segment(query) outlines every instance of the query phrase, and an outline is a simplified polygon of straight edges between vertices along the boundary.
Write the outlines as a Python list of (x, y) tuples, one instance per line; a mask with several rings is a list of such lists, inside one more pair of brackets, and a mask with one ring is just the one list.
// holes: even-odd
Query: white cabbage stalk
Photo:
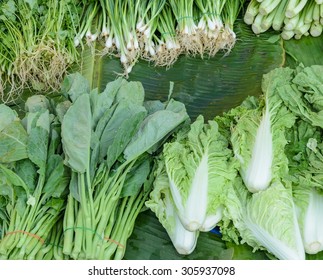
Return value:
[(246, 170), (242, 170), (242, 176), (245, 183), (250, 192), (255, 192), (260, 191), (266, 189), (269, 185), (272, 177), (272, 173), (273, 149), (273, 145), (271, 129), (270, 114), (268, 109), (266, 109), (259, 126), (257, 132), (250, 162)]
[(234, 153), (240, 164), (240, 173), (246, 186), (250, 192), (254, 193), (265, 190), (275, 178), (279, 179), (285, 176), (288, 172), (288, 159), (284, 152), (287, 142), (285, 133), (286, 129), (292, 127), (295, 122), (295, 115), (291, 113), (283, 103), (277, 92), (277, 88), (289, 83), (281, 68), (277, 68), (264, 76), (262, 84), (263, 95), (262, 105), (255, 108), (246, 109), (237, 116), (237, 120), (232, 129), (231, 140)]
[(167, 219), (173, 219), (174, 224), (172, 229), (167, 230), (169, 236), (175, 248), (179, 254), (187, 255), (193, 252), (196, 246), (198, 233), (195, 230), (194, 232), (186, 230), (182, 224), (178, 216), (173, 202), (171, 199), (171, 195), (169, 192), (165, 196), (166, 215)]
[(204, 124), (204, 119), (200, 115), (191, 126), (189, 132), (180, 132), (174, 142), (165, 144), (163, 153), (165, 160), (165, 165), (169, 181), (171, 193), (180, 219), (185, 228), (190, 231), (208, 231), (215, 227), (222, 217), (222, 208), (224, 201), (226, 188), (231, 184), (236, 175), (236, 168), (231, 164), (232, 152), (228, 148), (228, 140), (218, 132), (218, 124), (214, 121), (209, 121), (208, 124)]
[(299, 221), (301, 229), (305, 252), (309, 254), (315, 254), (323, 250), (323, 195), (317, 191), (314, 187), (309, 187), (301, 185), (294, 187), (294, 192), (295, 202), (298, 207), (299, 217)]
[(206, 218), (207, 203), (208, 183), (208, 156), (204, 155), (202, 158), (200, 163), (196, 169), (192, 182), (188, 196), (186, 202), (183, 201), (181, 194), (172, 178), (169, 179), (172, 196), (177, 207), (181, 219), (187, 230), (192, 231), (198, 230), (203, 225)]
[(150, 199), (146, 202), (146, 206), (152, 210), (156, 215), (160, 222), (166, 230), (174, 246), (178, 253), (186, 255), (192, 253), (196, 246), (197, 240), (199, 233), (196, 231), (192, 232), (185, 229), (181, 222), (179, 218), (171, 195), (168, 177), (165, 170), (164, 166), (164, 162), (162, 160), (158, 162), (158, 167), (155, 173), (155, 177), (153, 190), (150, 194)]
[(309, 254), (315, 254), (323, 250), (323, 196), (319, 194), (314, 188), (309, 195), (309, 202), (305, 217), (303, 232), (305, 251)]
[(215, 225), (216, 225), (221, 221), (223, 214), (224, 207), (221, 204), (216, 210), (213, 215), (207, 215), (202, 225), (199, 230), (203, 232), (207, 232), (213, 229)]

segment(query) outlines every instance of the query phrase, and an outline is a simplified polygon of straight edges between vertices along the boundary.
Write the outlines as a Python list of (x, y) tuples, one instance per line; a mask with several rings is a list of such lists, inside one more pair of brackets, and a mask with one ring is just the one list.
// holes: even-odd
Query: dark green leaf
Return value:
[(41, 127), (38, 127), (38, 126), (31, 129), (28, 139), (28, 144), (27, 148), (28, 154), (29, 159), (37, 166), (38, 166), (39, 170), (38, 172), (42, 175), (45, 175), (46, 167), (47, 156), (48, 146), (49, 139), (48, 138), (49, 136), (47, 131)]
[(138, 194), (138, 193), (146, 180), (147, 180), (151, 168), (149, 159), (147, 159), (142, 162), (139, 162), (139, 164), (136, 164), (134, 168), (127, 174), (126, 179), (121, 192), (120, 197), (131, 196)]
[[(114, 156), (109, 157), (109, 164), (112, 164), (118, 154), (124, 150), (125, 145), (127, 145), (129, 141), (133, 134), (137, 131), (138, 125), (145, 116), (146, 112), (145, 108), (142, 106), (125, 102), (123, 102), (118, 105), (109, 121), (106, 126), (102, 134), (100, 141), (100, 152), (99, 159), (100, 161), (107, 156), (108, 151), (112, 151), (114, 148), (113, 144), (119, 144), (114, 141), (117, 136), (121, 142), (120, 146), (116, 147), (117, 151)], [(123, 134), (128, 138), (122, 139)]]
[(8, 163), (27, 158), (27, 134), (20, 121), (14, 121), (0, 132), (0, 163)]
[(182, 123), (189, 118), (186, 112), (185, 106), (181, 103), (173, 100), (172, 99), (165, 110), (156, 111), (156, 112), (148, 116), (142, 123), (140, 128), (129, 144), (126, 148), (124, 154), (126, 159), (130, 160), (135, 158), (154, 147), (165, 137)]
[(116, 96), (116, 101), (119, 102), (125, 102), (125, 101), (129, 103), (138, 105), (142, 105), (144, 100), (145, 96), (144, 88), (140, 82), (126, 82), (128, 83), (123, 83), (118, 92)]
[(127, 83), (126, 80), (122, 79), (123, 78), (119, 78), (114, 81), (109, 83), (108, 83), (106, 87), (102, 93), (91, 92), (91, 106), (93, 114), (93, 126), (94, 130), (97, 124), (97, 123), (102, 117), (106, 111), (107, 110), (111, 107), (119, 90), (123, 85)]
[(27, 206), (27, 198), (25, 194), (22, 194), (22, 195), (18, 197), (16, 204), (16, 208), (17, 212), (20, 217), (23, 217), (25, 211)]
[(91, 115), (90, 99), (88, 94), (83, 94), (77, 98), (77, 99), (70, 108), (69, 108), (64, 117), (61, 130), (63, 147), (66, 156), (65, 160), (67, 164), (71, 167), (74, 172), (83, 173), (87, 171), (89, 167), (90, 157), (91, 135), (91, 126), (92, 122)]
[(9, 169), (4, 166), (5, 165), (0, 164), (0, 169), (2, 173), (5, 177), (7, 181), (8, 182), (14, 186), (18, 187), (22, 187), (23, 190), (28, 194), (29, 194), (29, 189), (25, 183), (16, 173)]
[(18, 176), (25, 182), (29, 189), (31, 193), (33, 192), (36, 186), (36, 180), (38, 175), (37, 170), (34, 164), (28, 159), (24, 159), (24, 160), (19, 161), (16, 163), (16, 167), (15, 170)]
[(0, 104), (0, 132), (14, 121), (18, 121), (17, 113), (14, 111), (9, 107), (3, 104)]
[[(46, 197), (54, 196), (55, 197), (60, 197), (60, 195), (64, 192), (66, 185), (61, 185), (61, 181), (64, 180), (66, 174), (65, 169), (65, 167), (63, 163), (63, 159), (58, 155), (52, 155), (48, 160), (47, 166), (46, 177), (46, 182), (43, 189), (43, 192)], [(58, 189), (60, 188), (58, 187), (64, 187), (62, 188)]]
[(72, 171), (71, 178), (69, 185), (70, 194), (71, 194), (73, 198), (79, 202), (80, 202), (80, 196), (78, 188), (78, 178), (77, 173), (73, 172)]
[(64, 79), (61, 90), (63, 94), (67, 94), (73, 102), (75, 102), (77, 98), (84, 94), (89, 94), (90, 92), (90, 86), (88, 81), (79, 73), (75, 73), (69, 75)]
[(134, 107), (132, 112), (130, 116), (124, 115), (125, 118), (116, 131), (111, 132), (113, 136), (112, 144), (107, 148), (107, 165), (110, 169), (121, 154), (122, 154), (125, 148), (131, 140), (134, 135), (137, 131), (142, 121), (146, 115), (146, 110), (142, 107)]

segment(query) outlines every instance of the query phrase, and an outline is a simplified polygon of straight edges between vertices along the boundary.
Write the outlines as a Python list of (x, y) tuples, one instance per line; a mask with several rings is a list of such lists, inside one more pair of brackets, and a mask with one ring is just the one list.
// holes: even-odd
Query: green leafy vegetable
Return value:
[(144, 91), (142, 85), (137, 82), (127, 82), (122, 78), (108, 84), (102, 94), (95, 90), (88, 92), (83, 91), (82, 82), (87, 89), (87, 81), (78, 74), (68, 76), (68, 83), (75, 86), (66, 87), (66, 93), (72, 102), (62, 119), (62, 141), (65, 154), (65, 163), (73, 170), (68, 200), (64, 217), (63, 228), (64, 232), (63, 253), (73, 259), (122, 259), (125, 252), (127, 240), (132, 231), (136, 217), (142, 209), (151, 189), (153, 165), (148, 153), (157, 153), (160, 146), (178, 126), (185, 122), (188, 116), (182, 103), (171, 101), (154, 112), (148, 112), (144, 105)]
[(253, 194), (247, 190), (240, 179), (235, 181), (234, 188), (232, 188), (228, 193), (226, 208), (224, 215), (224, 221), (221, 230), (225, 239), (238, 241), (241, 236), (241, 243), (246, 243), (255, 249), (266, 249), (275, 256), (280, 259), (305, 259), (305, 254), (297, 217), (296, 208), (294, 204), (291, 188), (285, 186), (280, 182), (274, 181), (269, 189)]
[(221, 220), (223, 207), (223, 199), (225, 195), (226, 188), (229, 186), (236, 175), (235, 169), (230, 160), (232, 153), (228, 148), (228, 142), (219, 132), (217, 123), (214, 120), (204, 125), (204, 118), (200, 115), (195, 122), (191, 125), (189, 130), (179, 132), (174, 142), (165, 144), (163, 153), (164, 157), (166, 170), (169, 178), (171, 194), (176, 207), (178, 216), (186, 229), (192, 231), (200, 230), (203, 231), (209, 231)]
[(155, 172), (154, 187), (150, 194), (150, 199), (146, 202), (146, 206), (150, 208), (156, 215), (160, 222), (166, 230), (175, 248), (179, 254), (184, 254), (184, 255), (192, 253), (194, 251), (199, 233), (198, 231), (188, 231), (183, 225), (179, 217), (171, 194), (169, 180), (166, 172), (165, 165), (164, 161), (162, 159), (158, 161), (158, 166)]
[(264, 94), (264, 98), (261, 105), (255, 109), (246, 110), (241, 114), (237, 110), (236, 122), (233, 126), (232, 131), (231, 140), (235, 156), (241, 162), (240, 173), (248, 190), (252, 192), (257, 192), (268, 188), (273, 179), (283, 177), (288, 173), (287, 164), (287, 158), (282, 151), (287, 143), (285, 136), (285, 129), (290, 127), (294, 124), (295, 116), (289, 112), (277, 93), (277, 88), (286, 84), (290, 81), (289, 77), (292, 70), (278, 68), (265, 75), (263, 79), (262, 88)]

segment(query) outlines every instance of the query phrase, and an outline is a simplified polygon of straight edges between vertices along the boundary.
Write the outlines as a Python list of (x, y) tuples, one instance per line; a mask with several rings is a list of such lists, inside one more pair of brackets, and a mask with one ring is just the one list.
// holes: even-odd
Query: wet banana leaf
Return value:
[[(272, 42), (270, 39), (274, 33), (269, 32), (257, 37), (253, 34), (249, 27), (240, 21), (236, 26), (237, 40), (236, 44), (230, 53), (221, 51), (213, 58), (203, 57), (181, 56), (171, 68), (155, 67), (146, 61), (140, 61), (134, 66), (132, 71), (129, 75), (129, 80), (140, 81), (144, 86), (147, 99), (159, 99), (163, 101), (167, 100), (171, 81), (174, 83), (172, 98), (184, 102), (191, 117), (193, 118), (202, 113), (206, 119), (210, 119), (219, 114), (239, 104), (247, 95), (258, 95), (260, 91), (261, 79), (263, 74), (275, 68), (283, 65), (285, 61), (285, 54), (281, 40)], [(107, 82), (112, 81), (123, 72), (120, 62), (117, 58), (96, 55), (93, 63), (93, 50), (87, 50), (84, 54), (84, 62), (81, 66), (82, 73), (92, 81), (92, 86), (98, 86), (100, 91), (104, 89)]]
[(304, 64), (304, 66), (319, 65), (323, 65), (323, 34), (319, 37), (315, 37), (307, 36), (309, 37), (304, 37), (300, 40), (291, 40), (284, 42), (284, 48), (287, 55), (287, 59), (286, 63), (292, 67), (296, 66), (300, 63)]
[(197, 247), (192, 254), (185, 256), (178, 254), (172, 244), (165, 230), (153, 213), (147, 210), (140, 214), (139, 218), (138, 218), (132, 235), (127, 244), (127, 248), (125, 256), (125, 259), (132, 260), (136, 259), (151, 260), (182, 260), (180, 259), (189, 260), (216, 260), (221, 259), (226, 249), (225, 245), (218, 236), (212, 233), (200, 233), (197, 243)]

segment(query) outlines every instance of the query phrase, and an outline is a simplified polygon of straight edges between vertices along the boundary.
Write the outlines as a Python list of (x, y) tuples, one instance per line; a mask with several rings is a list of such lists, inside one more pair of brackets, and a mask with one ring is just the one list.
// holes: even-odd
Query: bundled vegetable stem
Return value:
[[(62, 118), (62, 142), (65, 155), (65, 162), (73, 171), (70, 186), (70, 191), (64, 219), (64, 244), (63, 253), (74, 259), (121, 259), (125, 252), (126, 242), (133, 228), (135, 220), (143, 206), (151, 187), (151, 178), (150, 174), (153, 167), (149, 154), (155, 152), (159, 145), (160, 141), (165, 140), (173, 130), (187, 119), (186, 110), (181, 103), (173, 101), (150, 113), (144, 105), (144, 92), (140, 83), (130, 82), (120, 79), (110, 83), (102, 93), (95, 91), (90, 91), (88, 83), (79, 74), (69, 76), (64, 89), (72, 103)], [(75, 129), (75, 119), (80, 125)], [(84, 111), (83, 116), (79, 117), (80, 110)], [(163, 122), (163, 129), (159, 128)], [(151, 130), (158, 132), (152, 134)]]
[(261, 1), (257, 0), (252, 0), (248, 6), (244, 18), (245, 23), (251, 25), (254, 33), (259, 34), (265, 32), (272, 27), (275, 31), (281, 31), (281, 36), (284, 40), (288, 40), (292, 38), (299, 39), (303, 36), (307, 36), (310, 35), (314, 37), (319, 37), (322, 33), (322, 14), (321, 12), (323, 7), (321, 1), (291, 0), (276, 0), (272, 1), (268, 0)]

